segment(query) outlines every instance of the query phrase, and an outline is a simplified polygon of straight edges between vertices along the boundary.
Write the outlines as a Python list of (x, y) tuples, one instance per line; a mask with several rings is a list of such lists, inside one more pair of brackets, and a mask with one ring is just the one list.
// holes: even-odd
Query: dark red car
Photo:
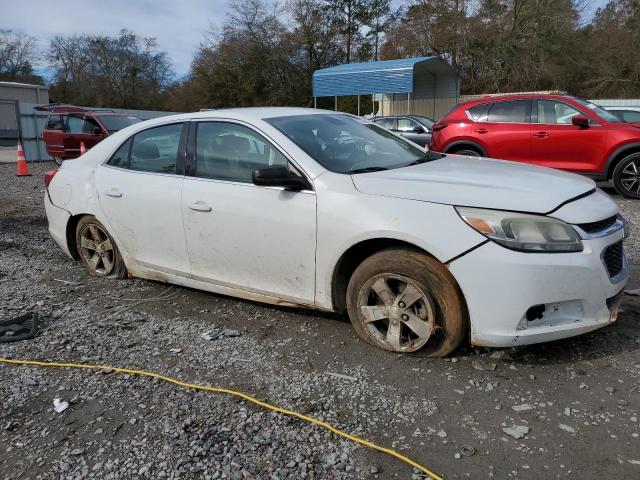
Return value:
[(612, 179), (618, 193), (631, 198), (640, 198), (640, 127), (625, 122), (612, 113), (587, 101), (566, 95), (530, 94), (525, 95), (489, 96), (457, 105), (443, 118), (433, 126), (431, 149), (440, 152), (480, 156), (517, 161), (564, 170), (589, 176), (598, 182)]
[(80, 145), (83, 141), (87, 150), (112, 133), (140, 121), (137, 117), (120, 114), (109, 110), (93, 110), (82, 107), (68, 105), (52, 104), (35, 108), (39, 110), (49, 111), (49, 117), (43, 135), (48, 154), (60, 165), (64, 159), (77, 158), (80, 154)]

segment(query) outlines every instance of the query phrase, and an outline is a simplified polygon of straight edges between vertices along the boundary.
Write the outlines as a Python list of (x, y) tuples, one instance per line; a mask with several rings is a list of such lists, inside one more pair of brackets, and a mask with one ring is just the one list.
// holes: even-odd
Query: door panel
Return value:
[(188, 275), (190, 269), (182, 219), (181, 196), (184, 177), (175, 173), (181, 171), (177, 161), (181, 151), (180, 141), (183, 124), (179, 123), (151, 128), (138, 133), (120, 147), (106, 165), (101, 165), (96, 172), (97, 195), (110, 230), (115, 235), (121, 249), (141, 265), (172, 273)]
[(295, 192), (281, 189), (255, 186), (251, 182), (251, 170), (275, 165), (289, 165), (288, 159), (260, 134), (246, 126), (230, 122), (209, 121), (193, 123), (191, 130), (194, 134), (189, 139), (190, 162), (195, 160), (194, 177), (185, 177), (183, 191), (182, 208), (192, 276), (220, 284), (310, 303), (314, 300), (315, 280), (316, 198), (313, 192)]
[(488, 156), (493, 158), (523, 162), (531, 162), (531, 126), (529, 122), (530, 101), (519, 101), (503, 101), (490, 104), (484, 115), (476, 123), (471, 125), (471, 135), (476, 138), (486, 146)]
[(587, 129), (571, 124), (571, 118), (576, 115), (586, 115), (573, 107), (559, 101), (541, 100), (537, 102), (535, 118), (538, 122), (532, 125), (532, 150), (533, 158), (532, 163), (543, 166), (577, 172), (594, 172), (598, 170), (606, 153), (606, 137), (607, 133), (604, 127), (593, 122)]

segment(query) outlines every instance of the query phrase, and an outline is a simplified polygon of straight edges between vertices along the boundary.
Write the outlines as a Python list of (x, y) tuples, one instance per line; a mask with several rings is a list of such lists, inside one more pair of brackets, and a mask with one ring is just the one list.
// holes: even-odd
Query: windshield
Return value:
[(574, 98), (575, 101), (589, 109), (606, 121), (612, 123), (624, 123), (624, 121), (617, 116), (611, 112), (603, 108), (585, 100), (577, 98)]
[(137, 117), (133, 116), (117, 115), (100, 115), (99, 118), (102, 123), (109, 132), (114, 132), (122, 129), (134, 124), (143, 121)]
[(335, 173), (352, 173), (357, 170), (395, 168), (410, 164), (424, 158), (426, 153), (416, 146), (397, 137), (385, 129), (367, 121), (344, 114), (310, 114), (264, 119), (280, 131), (325, 168)]

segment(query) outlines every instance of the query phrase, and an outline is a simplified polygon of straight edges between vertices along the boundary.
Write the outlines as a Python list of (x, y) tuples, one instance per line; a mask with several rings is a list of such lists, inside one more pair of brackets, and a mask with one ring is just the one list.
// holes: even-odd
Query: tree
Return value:
[(371, 16), (367, 0), (326, 0), (328, 11), (331, 16), (331, 21), (335, 21), (340, 27), (340, 32), (343, 36), (345, 41), (345, 57), (346, 63), (350, 63), (352, 59), (354, 45), (360, 38), (362, 26), (368, 24)]
[(370, 28), (367, 36), (373, 39), (373, 44), (374, 48), (373, 59), (378, 61), (379, 57), (380, 44), (381, 38), (389, 24), (391, 11), (391, 0), (369, 0), (368, 4), (369, 10), (369, 21), (366, 25)]
[(33, 68), (33, 64), (39, 57), (37, 51), (37, 39), (31, 36), (21, 33), (16, 33), (10, 30), (0, 30), (0, 80), (13, 81), (32, 83), (43, 83), (42, 78), (34, 74)]

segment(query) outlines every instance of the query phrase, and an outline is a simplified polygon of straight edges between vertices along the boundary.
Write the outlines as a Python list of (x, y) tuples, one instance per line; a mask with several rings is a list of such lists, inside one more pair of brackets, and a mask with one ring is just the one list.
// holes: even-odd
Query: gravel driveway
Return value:
[[(14, 165), (0, 165), (0, 320), (35, 311), (44, 322), (36, 339), (0, 345), (0, 357), (101, 364), (150, 370), (190, 382), (232, 388), (328, 422), (384, 446), (391, 447), (449, 479), (640, 478), (640, 332), (640, 297), (628, 296), (617, 324), (577, 338), (536, 346), (497, 350), (465, 348), (447, 360), (383, 353), (359, 341), (344, 318), (307, 310), (279, 308), (144, 280), (98, 280), (87, 276), (81, 266), (67, 258), (49, 237), (43, 206), (43, 172), (53, 164), (31, 165), (33, 177), (14, 177)], [(228, 396), (182, 389), (162, 382), (116, 373), (0, 365), (0, 479), (36, 478), (101, 479), (146, 478), (317, 479), (424, 478), (396, 459), (341, 439), (323, 429), (264, 410)], [(636, 266), (640, 260), (640, 203), (616, 198), (633, 230), (626, 249), (633, 265), (630, 289), (640, 286)], [(53, 410), (55, 398), (70, 405), (60, 413)], [(224, 336), (207, 340), (201, 334), (224, 331)]]

